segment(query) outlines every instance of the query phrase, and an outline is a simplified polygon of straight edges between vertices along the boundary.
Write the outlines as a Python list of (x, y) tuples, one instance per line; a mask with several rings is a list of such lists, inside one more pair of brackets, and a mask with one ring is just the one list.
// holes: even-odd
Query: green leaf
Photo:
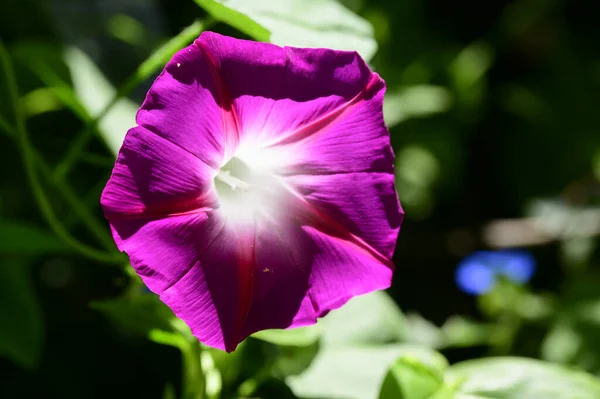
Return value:
[(276, 346), (272, 350), (274, 356), (273, 365), (273, 372), (279, 376), (286, 376), (298, 374), (302, 372), (311, 364), (319, 349), (320, 323), (312, 326), (285, 330), (266, 330), (253, 334), (252, 337)]
[(26, 223), (4, 220), (0, 220), (0, 254), (31, 255), (66, 253), (70, 252), (63, 242), (47, 230)]
[(277, 329), (265, 330), (253, 334), (252, 337), (258, 339), (277, 345), (292, 346), (308, 346), (313, 344), (318, 341), (320, 333), (320, 325), (315, 325), (311, 326), (284, 330)]
[(322, 329), (322, 345), (327, 346), (343, 346), (359, 344), (387, 343), (401, 341), (406, 337), (405, 322), (404, 316), (392, 298), (383, 291), (376, 291), (369, 294), (354, 297), (339, 309), (333, 311), (319, 322)]
[(269, 41), (276, 44), (299, 47), (323, 47), (341, 50), (354, 50), (359, 52), (364, 59), (368, 61), (376, 52), (377, 44), (373, 37), (373, 28), (370, 23), (353, 13), (335, 0), (280, 0), (276, 1), (266, 0), (194, 0), (216, 19), (226, 23), (257, 40), (262, 41)]
[(163, 303), (159, 299), (156, 295), (148, 293), (129, 298), (121, 298), (104, 301), (96, 301), (91, 303), (90, 307), (100, 311), (119, 327), (131, 333), (144, 336), (148, 336), (153, 331), (173, 332), (179, 329), (176, 327), (177, 319), (169, 308)]
[[(74, 90), (79, 100), (92, 118), (100, 115), (105, 110), (107, 105), (116, 98), (116, 90), (89, 57), (79, 49), (72, 47), (66, 50), (64, 58), (72, 77)], [(134, 102), (126, 98), (121, 98), (102, 118), (99, 123), (99, 129), (106, 144), (113, 154), (117, 154), (121, 146), (126, 133), (129, 129), (135, 125), (135, 116), (138, 107)]]
[(459, 363), (451, 367), (447, 375), (447, 381), (461, 381), (456, 398), (466, 398), (471, 397), (497, 399), (542, 399), (595, 399), (600, 398), (600, 380), (587, 373), (568, 369), (560, 366), (531, 359), (505, 357), (473, 360)]
[(443, 345), (446, 347), (468, 347), (488, 344), (491, 331), (491, 327), (487, 324), (465, 317), (454, 315), (449, 318), (444, 324), (441, 329), (443, 337)]
[(444, 336), (441, 329), (433, 323), (417, 313), (408, 313), (405, 317), (405, 327), (406, 331), (405, 342), (408, 342), (438, 349), (444, 345)]
[(300, 375), (288, 377), (286, 381), (298, 397), (320, 397), (354, 399), (373, 399), (377, 398), (386, 373), (391, 365), (401, 356), (413, 359), (427, 359), (420, 362), (433, 365), (438, 364), (440, 355), (430, 349), (414, 345), (392, 344), (391, 345), (342, 347), (336, 346), (322, 348), (308, 369)]
[(426, 399), (436, 392), (441, 389), (444, 381), (444, 374), (448, 366), (447, 360), (440, 354), (434, 352), (424, 357), (418, 357), (407, 355), (402, 356), (393, 364), (384, 381), (379, 397), (379, 399)]
[(299, 347), (297, 346), (278, 346), (277, 356), (274, 362), (273, 369), (274, 372), (277, 376), (282, 377), (300, 374), (308, 368), (314, 360), (320, 348), (318, 341), (308, 346)]
[(36, 297), (30, 275), (30, 268), (25, 264), (13, 261), (1, 260), (0, 265), (0, 313), (2, 317), (2, 323), (0, 323), (0, 356), (6, 356), (20, 366), (31, 370), (36, 368), (40, 360), (43, 342), (43, 323), (41, 307)]

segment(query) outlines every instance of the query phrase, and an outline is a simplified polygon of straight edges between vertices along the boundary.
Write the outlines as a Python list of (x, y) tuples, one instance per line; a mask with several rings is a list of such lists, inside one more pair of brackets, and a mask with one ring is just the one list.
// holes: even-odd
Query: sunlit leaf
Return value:
[(319, 339), (320, 331), (320, 325), (315, 325), (311, 326), (285, 330), (264, 330), (252, 335), (253, 338), (259, 339), (276, 345), (295, 346), (308, 346), (314, 344)]
[(377, 291), (372, 293), (352, 298), (349, 302), (339, 309), (331, 312), (318, 323), (322, 329), (322, 345), (327, 346), (345, 346), (349, 345), (400, 342), (406, 335), (403, 314), (393, 300), (388, 294), (382, 291)]
[[(309, 368), (303, 373), (297, 376), (289, 377), (286, 380), (296, 395), (303, 397), (318, 397), (356, 399), (371, 399), (378, 398), (380, 388), (387, 372), (391, 365), (401, 356), (420, 359), (435, 358), (439, 355), (429, 349), (413, 345), (391, 344), (376, 346), (325, 347), (319, 352)], [(436, 364), (435, 360), (430, 364)]]
[(283, 376), (294, 375), (302, 372), (310, 365), (319, 349), (319, 339), (321, 331), (321, 323), (316, 325), (288, 330), (266, 330), (253, 334), (252, 337), (269, 343), (275, 345), (273, 357), (273, 372), (279, 376)]
[[(92, 117), (98, 116), (105, 108), (107, 104), (115, 98), (116, 90), (89, 57), (79, 49), (72, 47), (65, 50), (65, 61), (70, 70), (76, 95)], [(111, 151), (116, 154), (121, 146), (127, 130), (135, 125), (135, 116), (138, 107), (133, 101), (123, 98), (117, 102), (107, 114), (103, 116), (99, 123), (99, 129), (104, 140)]]
[(427, 399), (441, 388), (444, 382), (444, 374), (448, 366), (447, 360), (440, 354), (433, 352), (419, 357), (408, 354), (401, 356), (391, 367), (383, 383), (379, 397), (379, 399)]
[(461, 381), (456, 398), (474, 397), (484, 399), (520, 399), (524, 398), (565, 399), (595, 399), (600, 398), (600, 380), (586, 373), (572, 370), (553, 364), (525, 358), (494, 358), (473, 360), (459, 363), (451, 367), (448, 373), (448, 381)]
[(7, 357), (17, 364), (27, 369), (35, 369), (40, 361), (43, 342), (43, 323), (41, 307), (36, 297), (33, 284), (30, 275), (30, 269), (26, 264), (2, 259), (0, 263), (0, 312), (2, 319), (0, 326), (0, 356)]
[(259, 41), (269, 41), (275, 44), (300, 47), (323, 47), (344, 50), (357, 50), (367, 61), (373, 56), (377, 48), (377, 44), (373, 37), (373, 29), (370, 23), (350, 11), (335, 0), (281, 0), (277, 1), (265, 0), (194, 0), (216, 19), (224, 22)]
[(405, 316), (406, 332), (406, 336), (405, 341), (426, 346), (432, 348), (438, 348), (444, 345), (444, 337), (440, 328), (430, 321), (418, 314), (414, 313), (410, 313)]

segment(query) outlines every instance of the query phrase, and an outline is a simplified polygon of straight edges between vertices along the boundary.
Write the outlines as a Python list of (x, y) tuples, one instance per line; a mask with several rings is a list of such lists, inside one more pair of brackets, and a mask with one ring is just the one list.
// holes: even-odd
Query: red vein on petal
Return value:
[(223, 113), (223, 128), (226, 139), (225, 159), (229, 159), (239, 144), (240, 137), (238, 120), (229, 91), (222, 77), (220, 63), (204, 44), (198, 38), (194, 43), (205, 58), (211, 72), (217, 89), (217, 102)]
[(342, 225), (325, 213), (319, 210), (292, 187), (282, 181), (283, 186), (298, 200), (302, 210), (303, 222), (323, 233), (339, 239), (371, 257), (382, 264), (393, 269), (394, 265), (389, 259), (363, 240), (350, 232)]
[(251, 308), (254, 290), (254, 280), (256, 265), (256, 221), (250, 226), (240, 227), (238, 249), (236, 253), (238, 258), (238, 302), (236, 308), (234, 335), (229, 343), (227, 339), (225, 343), (227, 352), (232, 352), (243, 339), (241, 334)]
[(214, 211), (214, 207), (198, 207), (190, 210), (178, 212), (169, 212), (158, 210), (145, 209), (138, 212), (125, 213), (105, 211), (105, 217), (109, 220), (124, 220), (147, 219), (160, 219), (164, 218), (188, 215), (203, 213), (209, 213)]
[(297, 129), (293, 132), (283, 137), (277, 139), (265, 145), (266, 148), (282, 145), (292, 144), (298, 142), (315, 135), (339, 119), (348, 109), (362, 101), (370, 91), (374, 89), (382, 81), (378, 75), (374, 73), (364, 88), (356, 95), (352, 99), (314, 121)]

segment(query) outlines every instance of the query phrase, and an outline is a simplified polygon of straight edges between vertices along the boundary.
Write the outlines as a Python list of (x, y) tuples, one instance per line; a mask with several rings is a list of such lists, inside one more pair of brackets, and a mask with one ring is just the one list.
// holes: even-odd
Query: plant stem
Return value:
[(63, 158), (62, 162), (58, 164), (54, 171), (55, 178), (62, 181), (69, 173), (81, 154), (85, 152), (85, 148), (93, 136), (95, 130), (99, 123), (118, 102), (122, 98), (129, 94), (142, 82), (147, 79), (159, 70), (172, 57), (174, 53), (194, 39), (203, 31), (211, 26), (216, 22), (209, 18), (203, 21), (196, 21), (186, 28), (176, 36), (171, 39), (161, 46), (148, 57), (121, 86), (117, 91), (113, 97), (105, 106), (85, 127), (77, 136)]
[(0, 42), (0, 61), (3, 67), (10, 97), (14, 110), (16, 122), (16, 133), (18, 137), (18, 141), (22, 154), (25, 170), (39, 209), (54, 233), (75, 251), (91, 259), (104, 263), (121, 265), (126, 263), (126, 259), (119, 253), (108, 253), (100, 251), (81, 242), (71, 235), (62, 225), (54, 212), (50, 203), (41, 185), (36, 172), (36, 155), (29, 138), (26, 127), (25, 120), (19, 101), (19, 96), (15, 73), (9, 56), (2, 42)]

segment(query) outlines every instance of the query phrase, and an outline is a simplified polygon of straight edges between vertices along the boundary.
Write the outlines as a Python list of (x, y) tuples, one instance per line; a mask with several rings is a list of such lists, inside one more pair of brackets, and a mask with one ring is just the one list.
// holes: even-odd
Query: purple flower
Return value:
[(531, 254), (525, 251), (519, 250), (500, 250), (496, 251), (479, 251), (474, 253), (463, 259), (457, 268), (456, 273), (456, 282), (459, 288), (464, 292), (473, 295), (480, 295), (485, 293), (492, 289), (496, 282), (498, 276), (502, 276), (517, 284), (525, 284), (530, 280), (535, 271), (535, 260)]
[(394, 186), (393, 155), (382, 113), (385, 82), (369, 69), (357, 53), (318, 49), (301, 49), (234, 39), (206, 31), (190, 46), (177, 53), (154, 83), (138, 113), (136, 124), (127, 134), (101, 202), (118, 248), (129, 255), (132, 265), (148, 287), (189, 325), (197, 339), (210, 346), (231, 351), (247, 336), (262, 329), (299, 327), (316, 323), (316, 319), (343, 305), (352, 297), (390, 286), (393, 269), (391, 259), (403, 215)]

